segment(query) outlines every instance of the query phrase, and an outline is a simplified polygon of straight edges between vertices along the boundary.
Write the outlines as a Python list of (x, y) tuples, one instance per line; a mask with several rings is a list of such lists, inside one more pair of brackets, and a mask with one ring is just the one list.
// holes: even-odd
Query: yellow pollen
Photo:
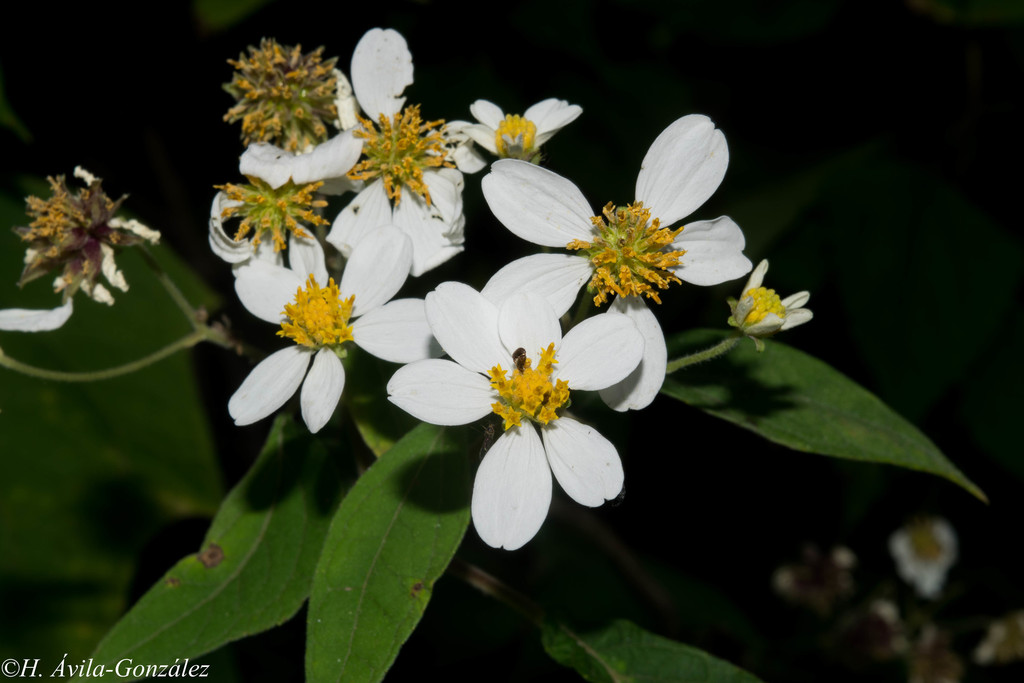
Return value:
[(243, 217), (234, 237), (235, 242), (242, 240), (249, 232), (253, 231), (252, 246), (260, 245), (265, 232), (273, 239), (275, 252), (287, 248), (286, 235), (289, 231), (300, 237), (311, 237), (297, 221), (301, 220), (311, 225), (326, 225), (327, 221), (312, 210), (327, 206), (327, 201), (313, 198), (315, 191), (322, 186), (322, 181), (297, 186), (290, 180), (276, 190), (260, 178), (248, 177), (252, 185), (227, 184), (214, 187), (224, 191), (228, 198), (241, 204), (224, 208), (221, 219), (226, 220), (237, 215)]
[(747, 315), (744, 322), (745, 325), (751, 325), (759, 322), (765, 318), (769, 313), (773, 313), (780, 318), (784, 318), (786, 310), (782, 304), (779, 297), (773, 289), (767, 289), (763, 287), (758, 287), (747, 290), (746, 295), (752, 298), (754, 303), (751, 309)]
[(936, 560), (942, 555), (944, 548), (935, 536), (931, 520), (927, 518), (920, 518), (912, 521), (908, 526), (911, 545), (917, 557), (928, 560)]
[(536, 127), (533, 122), (518, 115), (508, 114), (495, 131), (495, 142), (499, 157), (507, 158), (528, 159), (534, 153), (534, 144), (536, 133)]
[(418, 105), (407, 107), (390, 119), (381, 113), (378, 124), (359, 116), (362, 126), (353, 133), (363, 139), (363, 152), (366, 157), (347, 173), (349, 178), (355, 180), (367, 180), (379, 177), (383, 182), (387, 196), (397, 204), (401, 199), (403, 185), (423, 197), (427, 204), (432, 204), (429, 189), (423, 179), (424, 169), (443, 167), (455, 168), (449, 159), (442, 133), (444, 129), (444, 120), (422, 122)]
[(546, 424), (559, 417), (555, 411), (569, 403), (569, 388), (567, 382), (559, 379), (552, 383), (551, 376), (556, 361), (554, 343), (550, 343), (546, 349), (542, 349), (536, 369), (532, 368), (532, 360), (524, 357), (515, 360), (511, 378), (506, 378), (506, 372), (499, 363), (488, 372), (492, 388), (498, 392), (500, 401), (492, 404), (492, 411), (503, 418), (505, 431), (514, 426), (519, 426), (524, 418)]
[(600, 306), (613, 294), (623, 297), (643, 295), (661, 304), (657, 290), (667, 289), (670, 283), (682, 283), (669, 269), (678, 266), (685, 250), (673, 250), (670, 246), (684, 227), (673, 230), (660, 227), (660, 219), (650, 219), (650, 210), (644, 208), (642, 201), (616, 209), (613, 203), (607, 203), (601, 215), (590, 218), (598, 234), (592, 242), (574, 240), (565, 246), (568, 250), (583, 250), (595, 268), (587, 290), (594, 293), (594, 304)]
[(353, 339), (352, 330), (348, 323), (354, 303), (354, 295), (341, 300), (339, 290), (332, 277), (326, 288), (321, 288), (310, 274), (304, 288), (299, 288), (296, 293), (294, 303), (285, 305), (283, 313), (287, 318), (276, 335), (289, 338), (301, 345), (316, 348), (327, 346), (336, 346)]

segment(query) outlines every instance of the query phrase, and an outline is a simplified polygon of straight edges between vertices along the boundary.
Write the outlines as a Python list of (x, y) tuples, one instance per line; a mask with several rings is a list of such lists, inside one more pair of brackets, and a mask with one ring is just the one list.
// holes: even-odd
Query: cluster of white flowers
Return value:
[[(670, 284), (716, 285), (750, 273), (742, 230), (728, 217), (677, 225), (712, 196), (725, 175), (729, 155), (724, 136), (705, 115), (682, 116), (656, 138), (640, 166), (633, 204), (608, 204), (597, 213), (572, 182), (539, 166), (542, 146), (583, 112), (581, 107), (553, 97), (510, 115), (488, 100), (478, 100), (468, 107), (477, 122), (424, 120), (419, 106), (406, 104), (405, 89), (413, 84), (413, 61), (404, 38), (394, 30), (372, 29), (356, 44), (351, 63), (351, 81), (335, 69), (339, 135), (299, 154), (257, 142), (242, 155), (240, 171), (252, 184), (222, 186), (211, 208), (210, 241), (212, 250), (234, 266), (237, 294), (248, 309), (298, 345), (274, 353), (256, 367), (231, 399), (228, 407), (237, 424), (248, 424), (275, 412), (301, 387), (301, 412), (311, 432), (323, 428), (338, 404), (344, 384), (344, 344), (353, 343), (383, 359), (404, 364), (387, 383), (388, 399), (418, 419), (439, 425), (461, 425), (496, 415), (505, 430), (488, 450), (477, 472), (472, 501), (472, 517), (479, 536), (491, 546), (516, 549), (532, 539), (545, 519), (552, 495), (552, 474), (571, 499), (594, 507), (619, 495), (625, 475), (617, 449), (594, 429), (570, 414), (572, 392), (595, 390), (614, 411), (638, 410), (653, 402), (665, 378), (667, 355), (664, 333), (646, 299), (657, 302)], [(495, 217), (515, 235), (540, 246), (565, 248), (570, 253), (539, 253), (505, 265), (478, 291), (460, 282), (443, 282), (423, 299), (388, 302), (408, 276), (420, 276), (462, 252), (464, 243), (463, 176), (487, 167), (482, 151), (498, 157), (481, 183), (485, 199)], [(756, 340), (810, 317), (778, 306), (763, 313), (745, 298), (733, 314), (746, 316), (740, 331)], [(601, 312), (564, 331), (559, 320), (575, 304), (584, 285)], [(330, 223), (322, 217), (316, 193), (355, 193)], [(348, 259), (339, 285), (327, 274), (321, 239)], [(743, 292), (758, 290), (767, 265), (763, 264)], [(233, 237), (225, 230), (226, 220), (243, 219)]]
[[(625, 473), (616, 447), (570, 412), (573, 391), (596, 391), (614, 411), (640, 410), (655, 400), (666, 374), (667, 348), (661, 325), (648, 305), (673, 284), (716, 285), (750, 273), (743, 232), (729, 217), (679, 223), (708, 200), (724, 178), (729, 158), (724, 136), (705, 115), (687, 115), (670, 124), (654, 141), (641, 163), (632, 204), (608, 203), (597, 213), (574, 183), (540, 166), (543, 145), (582, 114), (581, 106), (550, 97), (515, 115), (482, 98), (468, 107), (476, 122), (426, 119), (404, 93), (413, 83), (413, 59), (403, 36), (392, 29), (370, 29), (355, 46), (348, 78), (317, 50), (304, 56), (298, 47), (286, 50), (267, 39), (233, 65), (240, 70), (228, 90), (240, 100), (225, 119), (242, 121), (246, 147), (238, 168), (247, 183), (220, 185), (211, 205), (208, 242), (214, 254), (231, 265), (236, 292), (244, 307), (291, 343), (260, 361), (230, 399), (227, 409), (237, 425), (249, 425), (276, 412), (298, 392), (302, 417), (312, 433), (328, 424), (343, 395), (349, 344), (384, 360), (402, 364), (386, 386), (389, 400), (422, 421), (456, 426), (496, 415), (504, 430), (481, 461), (473, 491), (472, 514), (479, 536), (491, 546), (515, 549), (532, 539), (545, 519), (552, 495), (552, 474), (571, 499), (593, 507), (620, 494)], [(464, 175), (487, 167), (483, 151), (498, 157), (482, 181), (483, 196), (493, 215), (514, 234), (541, 247), (566, 249), (568, 253), (538, 253), (505, 265), (478, 291), (460, 282), (443, 282), (423, 299), (394, 299), (408, 278), (421, 276), (464, 251), (466, 220), (463, 211)], [(733, 325), (755, 340), (809, 319), (805, 292), (780, 302), (760, 286), (767, 263), (761, 265), (733, 309)], [(1, 329), (51, 329), (70, 315), (70, 298), (53, 312), (0, 311)], [(563, 331), (560, 318), (576, 304), (582, 287), (602, 311)], [(261, 92), (292, 88), (296, 99), (291, 110), (258, 100)], [(287, 54), (297, 80), (270, 87), (259, 73), (280, 78), (276, 63)], [(110, 220), (108, 228), (151, 240), (143, 226)], [(325, 218), (328, 196), (353, 195), (332, 218)], [(111, 258), (103, 260), (103, 275), (120, 287)], [(96, 292), (95, 276), (67, 282)], [(33, 268), (48, 266), (31, 250)], [(326, 122), (340, 131), (328, 138)]]

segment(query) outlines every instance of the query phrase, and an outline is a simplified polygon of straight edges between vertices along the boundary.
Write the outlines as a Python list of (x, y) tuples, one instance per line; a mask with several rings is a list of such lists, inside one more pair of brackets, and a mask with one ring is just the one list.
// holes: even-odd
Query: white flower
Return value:
[[(403, 37), (396, 30), (369, 30), (355, 47), (351, 65), (352, 87), (357, 101), (367, 116), (353, 132), (363, 141), (364, 157), (349, 174), (349, 179), (366, 181), (364, 187), (335, 220), (327, 239), (347, 256), (358, 243), (381, 225), (395, 225), (408, 235), (413, 245), (412, 274), (417, 276), (441, 264), (463, 250), (465, 218), (463, 214), (462, 192), (464, 184), (462, 173), (456, 169), (443, 121), (423, 122), (418, 105), (405, 107), (404, 89), (413, 82), (412, 56)], [(397, 159), (395, 150), (402, 150)]]
[(421, 300), (405, 299), (388, 302), (407, 279), (412, 247), (398, 229), (385, 225), (354, 249), (338, 286), (328, 277), (322, 249), (316, 241), (293, 241), (289, 251), (290, 269), (255, 259), (237, 270), (235, 289), (246, 308), (260, 319), (282, 326), (277, 335), (290, 338), (297, 344), (275, 352), (256, 366), (229, 401), (228, 410), (237, 425), (251, 424), (275, 412), (302, 386), (300, 400), (303, 419), (311, 432), (318, 432), (332, 416), (343, 390), (346, 375), (340, 359), (346, 354), (343, 345), (350, 341), (377, 357), (394, 362), (405, 363), (429, 357), (434, 349)]
[(740, 300), (728, 299), (732, 314), (728, 321), (730, 325), (736, 327), (745, 335), (753, 339), (759, 351), (764, 348), (761, 339), (810, 321), (813, 317), (812, 311), (802, 307), (809, 301), (810, 293), (806, 291), (799, 292), (781, 300), (775, 292), (762, 286), (763, 279), (769, 267), (767, 260), (762, 260), (751, 274), (741, 293)]
[[(305, 153), (296, 154), (267, 143), (252, 143), (241, 156), (239, 171), (254, 184), (250, 186), (227, 185), (215, 195), (211, 208), (209, 227), (209, 243), (213, 252), (222, 259), (236, 266), (255, 258), (279, 265), (283, 264), (281, 239), (286, 232), (297, 234), (296, 227), (307, 236), (301, 239), (309, 240), (313, 237), (302, 228), (310, 220), (299, 221), (310, 208), (318, 206), (312, 199), (313, 190), (330, 194), (340, 193), (352, 187), (346, 176), (361, 155), (362, 143), (349, 131), (345, 131)], [(224, 229), (224, 218), (236, 215), (249, 216), (252, 211), (260, 211), (259, 217), (267, 221), (253, 221), (256, 234), (252, 241), (243, 238), (248, 230), (245, 220), (233, 236)], [(261, 232), (270, 232), (274, 243), (261, 239)], [(244, 200), (260, 201), (259, 206), (247, 207)], [(289, 217), (295, 225), (289, 225)]]
[(889, 539), (889, 550), (895, 561), (898, 573), (903, 580), (914, 587), (919, 597), (935, 599), (941, 591), (949, 568), (955, 563), (958, 554), (956, 534), (950, 524), (944, 519), (936, 517), (922, 517), (912, 521), (892, 534)]
[(573, 121), (583, 112), (581, 107), (556, 98), (550, 98), (533, 105), (521, 116), (517, 114), (506, 114), (495, 104), (486, 100), (478, 100), (470, 106), (470, 111), (479, 123), (458, 122), (460, 131), (489, 152), (502, 158), (510, 158), (533, 161), (540, 149), (554, 134)]
[(471, 508), (476, 532), (490, 546), (517, 549), (534, 537), (546, 517), (552, 494), (551, 473), (570, 497), (592, 508), (620, 494), (623, 480), (622, 466), (614, 446), (594, 429), (562, 414), (572, 391), (602, 389), (624, 378), (640, 362), (641, 336), (629, 319), (620, 315), (595, 316), (572, 328), (563, 339), (556, 314), (540, 295), (529, 293), (509, 297), (498, 307), (464, 283), (444, 283), (426, 297), (427, 319), (437, 340), (452, 360), (426, 360), (400, 367), (388, 384), (389, 400), (422, 421), (444, 425), (462, 425), (495, 413), (503, 419), (505, 430), (486, 453), (476, 475)]
[(740, 277), (751, 271), (751, 263), (742, 253), (745, 243), (741, 229), (728, 217), (696, 222), (674, 229), (668, 229), (703, 204), (714, 193), (724, 176), (729, 156), (723, 135), (706, 116), (690, 115), (677, 120), (658, 136), (646, 154), (637, 179), (634, 204), (618, 208), (610, 203), (597, 216), (575, 184), (545, 169), (519, 160), (498, 160), (482, 181), (483, 193), (495, 217), (516, 235), (541, 246), (566, 248), (586, 255), (540, 254), (519, 259), (499, 270), (482, 292), (496, 302), (514, 291), (543, 291), (558, 314), (569, 310), (579, 289), (587, 280), (598, 306), (616, 295), (612, 308), (633, 318), (646, 340), (643, 362), (624, 382), (601, 393), (614, 410), (640, 409), (653, 401), (664, 380), (667, 353), (663, 332), (641, 297), (660, 302), (658, 291), (681, 281), (707, 287)]

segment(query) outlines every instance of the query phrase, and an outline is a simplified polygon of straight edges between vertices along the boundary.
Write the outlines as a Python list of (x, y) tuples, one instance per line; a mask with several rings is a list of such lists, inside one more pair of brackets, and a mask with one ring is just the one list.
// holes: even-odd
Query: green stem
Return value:
[(227, 345), (218, 338), (219, 332), (203, 326), (186, 336), (155, 352), (135, 361), (119, 366), (96, 371), (78, 372), (64, 372), (35, 367), (5, 355), (0, 349), (0, 366), (42, 379), (67, 382), (87, 382), (108, 379), (131, 373), (163, 359), (181, 350), (189, 348), (203, 341), (212, 341), (221, 345)]
[(539, 627), (544, 623), (544, 611), (540, 606), (525, 595), (517, 591), (483, 570), (456, 557), (452, 561), (448, 568), (449, 572), (486, 594), (508, 605)]
[(723, 340), (714, 346), (703, 351), (697, 352), (671, 361), (667, 364), (666, 371), (666, 375), (685, 367), (710, 360), (722, 355), (729, 351), (739, 342), (742, 337), (737, 334)]
[(147, 264), (153, 271), (158, 280), (168, 292), (172, 299), (185, 316), (196, 331), (205, 326), (200, 322), (196, 312), (177, 286), (170, 278), (160, 265), (156, 261), (148, 249), (143, 246), (140, 251)]

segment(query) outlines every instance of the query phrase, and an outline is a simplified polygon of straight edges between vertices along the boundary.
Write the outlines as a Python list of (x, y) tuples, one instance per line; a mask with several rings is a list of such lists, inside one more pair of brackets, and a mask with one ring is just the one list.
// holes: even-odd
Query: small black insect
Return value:
[(512, 357), (516, 368), (520, 373), (524, 372), (527, 359), (526, 351), (523, 347), (519, 347), (513, 352)]

